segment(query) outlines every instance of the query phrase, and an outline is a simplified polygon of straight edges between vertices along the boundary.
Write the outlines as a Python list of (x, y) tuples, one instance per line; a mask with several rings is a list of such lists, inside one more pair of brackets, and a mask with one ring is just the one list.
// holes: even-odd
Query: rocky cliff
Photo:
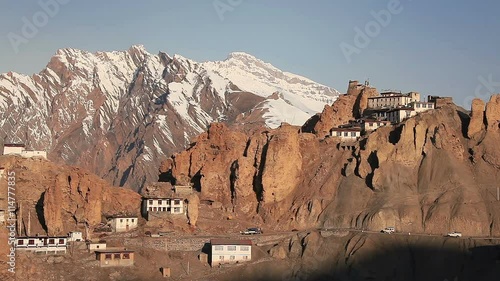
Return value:
[(118, 215), (139, 215), (141, 203), (141, 196), (132, 190), (112, 186), (97, 176), (83, 169), (74, 167), (58, 165), (46, 160), (33, 158), (29, 159), (13, 156), (0, 156), (0, 166), (11, 172), (15, 172), (15, 200), (17, 204), (17, 218), (20, 223), (20, 235), (46, 234), (51, 235), (65, 235), (70, 231), (78, 230), (84, 232), (86, 226), (92, 228), (104, 221), (106, 217)]
[(475, 106), (471, 115), (452, 104), (417, 115), (396, 126), (384, 127), (362, 138), (352, 150), (344, 149), (336, 138), (323, 138), (327, 127), (341, 119), (335, 112), (355, 112), (357, 97), (345, 96), (341, 97), (321, 114), (316, 125), (322, 128), (306, 134), (302, 128), (284, 124), (277, 129), (257, 131), (250, 135), (230, 130), (224, 124), (213, 124), (189, 149), (174, 156), (162, 172), (171, 174), (176, 180), (192, 181), (200, 192), (201, 198), (220, 201), (237, 215), (262, 219), (267, 226), (278, 229), (321, 227), (352, 227), (376, 230), (391, 225), (402, 231), (442, 234), (454, 230), (460, 230), (466, 235), (500, 235), (500, 205), (496, 200), (496, 188), (499, 182), (500, 156), (494, 144), (500, 142), (500, 95), (494, 95), (486, 105), (482, 116), (480, 106)]

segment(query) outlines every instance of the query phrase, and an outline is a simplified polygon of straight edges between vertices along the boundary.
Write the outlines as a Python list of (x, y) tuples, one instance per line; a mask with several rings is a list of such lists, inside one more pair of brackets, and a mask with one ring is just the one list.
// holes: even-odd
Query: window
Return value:
[(337, 132), (337, 136), (341, 137), (340, 136), (342, 135), (341, 132)]
[(240, 246), (240, 250), (243, 251), (249, 251), (249, 246)]
[(167, 209), (166, 207), (162, 207), (164, 208), (161, 210), (165, 212)]
[(217, 251), (222, 251), (223, 250), (223, 246), (214, 246), (214, 250)]
[(34, 245), (35, 244), (33, 239), (29, 239), (31, 240), (28, 240), (28, 245)]
[(105, 254), (105, 259), (107, 260), (111, 260), (112, 258), (112, 254)]
[(224, 261), (224, 256), (219, 256), (219, 260)]
[(236, 246), (228, 246), (228, 251), (236, 251)]
[(135, 219), (131, 219), (131, 222), (134, 223)]
[(149, 211), (153, 211), (153, 207), (149, 207)]
[(351, 132), (351, 137), (356, 137), (356, 132)]
[(130, 257), (129, 253), (124, 253), (123, 255), (123, 259), (130, 259)]
[(179, 213), (180, 212), (180, 208), (176, 207), (175, 209), (174, 207), (174, 213)]
[(180, 205), (180, 200), (179, 199), (175, 199), (174, 201), (174, 205)]
[(129, 222), (129, 219), (126, 219), (126, 222)]
[(235, 260), (235, 256), (230, 256), (230, 260)]
[(162, 200), (158, 200), (158, 204), (161, 205), (162, 205)]
[(65, 244), (65, 240), (63, 239), (59, 239), (59, 244)]
[(120, 219), (120, 223), (123, 223), (123, 219)]
[(167, 212), (171, 212), (171, 208), (169, 207), (167, 207)]
[(18, 240), (18, 244), (17, 242), (18, 245), (23, 245), (24, 243), (24, 241), (22, 240)]
[(152, 209), (156, 212), (157, 211), (157, 207), (155, 207)]
[(344, 132), (344, 136), (347, 137), (348, 137), (348, 132)]
[(96, 245), (96, 249), (99, 249), (100, 246), (98, 245)]
[(153, 204), (153, 200), (149, 200), (149, 205), (152, 205)]
[(115, 253), (114, 255), (114, 259), (120, 259), (120, 254), (119, 253)]
[(55, 244), (54, 239), (49, 239), (48, 243), (50, 244), (54, 244), (54, 242)]
[(166, 202), (167, 205), (170, 205), (170, 199), (167, 199)]

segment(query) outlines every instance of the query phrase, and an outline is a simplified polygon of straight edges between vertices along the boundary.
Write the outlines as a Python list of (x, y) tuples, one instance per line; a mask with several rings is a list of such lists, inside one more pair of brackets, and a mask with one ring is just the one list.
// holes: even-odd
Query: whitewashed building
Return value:
[(123, 232), (135, 229), (138, 227), (138, 218), (136, 217), (115, 217), (113, 218), (112, 218), (110, 223), (113, 232)]
[(350, 127), (348, 128), (332, 128), (330, 131), (330, 136), (335, 137), (337, 137), (343, 140), (356, 140), (361, 137), (361, 128), (359, 127)]
[(413, 102), (409, 104), (409, 107), (413, 108), (413, 110), (417, 113), (423, 112), (429, 110), (434, 109), (435, 105), (433, 102)]
[(180, 198), (146, 198), (143, 205), (146, 213), (155, 212), (161, 213), (176, 214), (184, 214), (184, 200)]
[(362, 123), (361, 124), (361, 130), (367, 132), (373, 131), (381, 127), (386, 126), (390, 126), (391, 124), (391, 122), (389, 121), (385, 121), (373, 119), (364, 119)]
[(25, 150), (25, 145), (23, 144), (4, 144), (3, 153), (3, 155), (20, 155), (23, 153), (21, 152)]
[(382, 93), (378, 96), (368, 98), (368, 108), (395, 108), (408, 105), (412, 102), (418, 102), (420, 99), (420, 94), (415, 92), (411, 92), (406, 94), (391, 92), (385, 92), (387, 93)]
[(26, 158), (39, 157), (46, 159), (47, 159), (47, 152), (45, 151), (31, 150), (26, 150), (26, 148), (24, 144), (4, 144), (3, 153), (3, 155), (19, 155)]
[(74, 232), (70, 232), (68, 235), (69, 239), (67, 240), (73, 242), (78, 242), (83, 241), (83, 237), (82, 232), (76, 231), (72, 231)]
[(210, 262), (212, 267), (222, 264), (243, 262), (250, 261), (252, 257), (252, 240), (226, 239), (211, 239), (210, 243), (211, 245), (211, 256)]
[(28, 158), (36, 157), (40, 157), (46, 159), (47, 159), (47, 153), (48, 152), (44, 151), (28, 150), (24, 150), (21, 152), (21, 156)]
[(395, 124), (400, 123), (407, 119), (416, 115), (416, 111), (411, 107), (406, 107), (402, 108), (398, 108), (391, 110), (387, 112), (387, 119), (393, 123)]
[(16, 250), (21, 250), (39, 252), (66, 252), (68, 244), (68, 237), (58, 237), (36, 236), (34, 237), (17, 237), (16, 239), (15, 246)]

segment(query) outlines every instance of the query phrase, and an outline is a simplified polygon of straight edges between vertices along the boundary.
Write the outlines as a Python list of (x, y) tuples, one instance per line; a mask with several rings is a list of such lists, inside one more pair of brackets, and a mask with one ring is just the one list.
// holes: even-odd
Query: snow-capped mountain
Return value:
[(182, 149), (211, 123), (217, 121), (231, 123), (259, 122), (273, 128), (284, 122), (301, 125), (312, 115), (322, 110), (325, 104), (332, 104), (339, 92), (300, 76), (282, 71), (246, 53), (231, 53), (226, 60), (213, 62), (196, 62), (178, 55), (171, 56), (161, 52), (157, 55), (150, 54), (141, 46), (132, 46), (129, 50), (91, 53), (74, 49), (60, 49), (51, 59), (46, 68), (38, 74), (28, 76), (11, 72), (0, 75), (0, 126), (5, 142), (24, 142), (31, 149), (48, 150), (50, 159), (87, 168), (119, 185), (126, 185), (138, 190), (145, 181), (157, 181), (156, 168), (162, 158)]

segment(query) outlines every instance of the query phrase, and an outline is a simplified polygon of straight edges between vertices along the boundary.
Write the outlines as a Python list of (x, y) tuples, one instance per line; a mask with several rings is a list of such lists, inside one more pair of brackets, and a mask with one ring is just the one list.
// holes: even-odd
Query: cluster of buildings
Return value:
[(27, 150), (24, 144), (4, 144), (3, 151), (3, 155), (17, 155), (28, 158), (36, 157), (40, 157), (46, 159), (47, 159), (47, 152), (45, 151), (31, 150)]
[[(28, 236), (16, 237), (15, 244), (16, 250), (23, 251), (50, 254), (57, 254), (66, 253), (69, 246), (73, 243), (86, 243), (88, 252), (95, 254), (95, 259), (100, 267), (133, 266), (135, 261), (135, 253), (133, 250), (124, 248), (113, 248), (107, 247), (106, 241), (92, 242), (84, 239), (82, 232), (74, 231), (65, 236)], [(144, 217), (148, 220), (160, 219), (166, 216), (186, 215), (185, 199), (189, 194), (193, 193), (193, 186), (176, 185), (172, 186), (166, 183), (157, 183), (152, 186), (153, 191), (143, 196), (143, 200), (142, 209)], [(252, 258), (252, 241), (248, 239), (210, 239), (210, 252), (200, 254), (200, 261), (204, 255), (206, 260), (212, 266), (250, 261)], [(110, 218), (99, 227), (102, 229), (110, 229), (104, 231), (111, 231), (117, 233), (131, 231), (138, 228), (140, 218), (136, 216), (115, 216)], [(150, 237), (162, 237), (152, 235)]]
[[(452, 98), (445, 98), (434, 96), (428, 96), (427, 101), (421, 101), (420, 93), (412, 92), (404, 94), (400, 92), (388, 91), (368, 98), (367, 108), (363, 110), (362, 117), (337, 127), (330, 130), (330, 136), (341, 138), (343, 140), (356, 140), (362, 136), (381, 127), (399, 124), (405, 120), (425, 111), (435, 109), (442, 103), (450, 103)], [(367, 82), (363, 85), (358, 83), (358, 81), (349, 81), (348, 94), (358, 95), (362, 90), (372, 90), (376, 92), (375, 88), (370, 87)]]

